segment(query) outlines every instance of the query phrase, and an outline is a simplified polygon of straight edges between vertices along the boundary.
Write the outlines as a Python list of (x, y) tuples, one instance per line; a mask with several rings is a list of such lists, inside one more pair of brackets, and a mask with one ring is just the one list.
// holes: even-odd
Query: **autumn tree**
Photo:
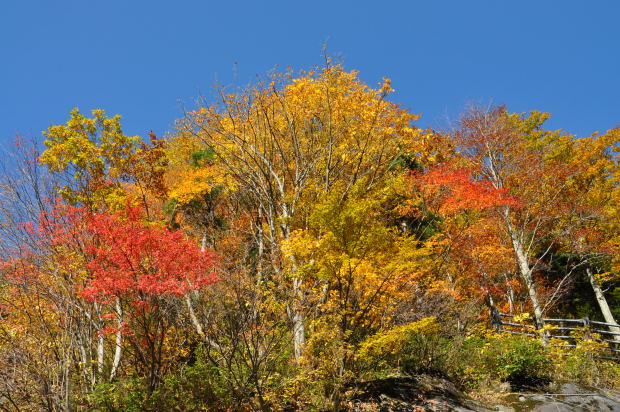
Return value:
[(61, 243), (52, 228), (70, 220), (55, 203), (57, 181), (37, 163), (37, 147), (18, 139), (16, 147), (16, 171), (8, 171), (4, 174), (0, 198), (2, 213), (2, 262), (0, 296), (3, 315), (0, 325), (2, 336), (0, 344), (3, 368), (7, 373), (3, 377), (9, 395), (21, 407), (70, 409), (74, 398), (79, 393), (88, 393), (98, 383), (108, 378), (95, 362), (103, 351), (104, 339), (96, 334), (104, 322), (96, 305), (88, 304), (76, 294), (76, 288), (84, 284), (84, 277), (80, 264), (84, 262), (78, 238), (68, 233)]
[[(93, 120), (74, 112), (66, 126), (52, 126), (47, 132), (47, 149), (39, 157), (35, 147), (18, 142), (20, 176), (9, 175), (1, 193), (5, 221), (2, 246), (4, 251), (2, 300), (6, 301), (5, 312), (11, 315), (1, 326), (7, 339), (1, 343), (9, 359), (19, 351), (21, 359), (34, 365), (41, 359), (50, 358), (49, 367), (36, 367), (30, 382), (42, 386), (41, 395), (45, 402), (70, 409), (76, 397), (90, 393), (100, 384), (115, 380), (123, 367), (122, 359), (134, 357), (136, 370), (147, 371), (149, 392), (160, 381), (166, 369), (183, 348), (175, 343), (173, 336), (186, 336), (183, 331), (169, 322), (184, 317), (176, 302), (213, 280), (210, 274), (214, 255), (177, 232), (171, 232), (148, 219), (133, 206), (126, 210), (126, 204), (137, 204), (154, 220), (159, 219), (153, 206), (166, 191), (162, 171), (166, 164), (162, 141), (151, 136), (151, 143), (142, 143), (138, 137), (123, 136), (118, 117), (107, 119), (101, 111), (95, 111)], [(54, 343), (40, 348), (32, 343), (37, 339)], [(134, 293), (144, 295), (144, 300), (136, 299)], [(102, 275), (115, 274), (115, 279), (106, 278)], [(40, 167), (40, 163), (46, 165), (51, 173)], [(10, 384), (19, 384), (16, 375)], [(75, 208), (63, 202), (84, 206)], [(11, 299), (9, 294), (17, 294), (18, 299)], [(123, 211), (115, 215), (111, 210)]]
[(246, 204), (254, 222), (259, 260), (269, 262), (266, 266), (281, 274), (288, 273), (291, 297), (288, 309), (292, 325), (296, 359), (300, 358), (306, 338), (304, 314), (308, 304), (303, 278), (298, 270), (298, 263), (291, 257), (282, 257), (281, 244), (289, 240), (294, 230), (305, 227), (309, 216), (308, 206), (325, 194), (337, 191), (340, 199), (346, 199), (354, 186), (369, 191), (381, 184), (392, 171), (404, 145), (411, 144), (419, 135), (411, 123), (417, 117), (385, 99), (391, 90), (388, 80), (376, 91), (359, 82), (356, 72), (346, 72), (339, 66), (329, 66), (317, 72), (302, 73), (297, 79), (290, 73), (279, 75), (241, 94), (222, 94), (220, 103), (188, 114), (186, 128), (202, 141), (205, 149), (213, 150), (216, 162), (232, 179), (241, 192), (245, 193)]
[[(579, 184), (589, 166), (583, 163), (581, 149), (597, 151), (594, 157), (604, 156), (607, 146), (597, 144), (597, 138), (577, 139), (560, 131), (548, 131), (543, 129), (543, 123), (550, 115), (534, 111), (527, 115), (510, 114), (502, 106), (490, 110), (474, 109), (461, 120), (461, 128), (452, 134), (456, 145), (460, 150), (460, 157), (475, 175), (490, 181), (494, 188), (505, 190), (520, 201), (520, 207), (504, 205), (496, 209), (497, 217), (510, 243), (519, 272), (528, 294), (538, 326), (542, 326), (543, 313), (552, 304), (558, 293), (552, 293), (545, 303), (541, 294), (536, 275), (559, 245), (564, 237), (570, 236), (576, 227), (575, 219), (584, 205), (589, 188)], [(554, 287), (557, 292), (570, 273)]]
[[(575, 227), (571, 234), (563, 239), (562, 243), (566, 252), (576, 255), (576, 259), (585, 265), (585, 274), (594, 294), (598, 305), (606, 323), (617, 324), (604, 293), (604, 284), (613, 285), (620, 273), (618, 263), (618, 248), (620, 244), (618, 237), (619, 227), (618, 201), (620, 197), (620, 189), (618, 178), (618, 153), (620, 138), (620, 131), (617, 127), (602, 134), (595, 134), (587, 138), (578, 139), (575, 143), (575, 161), (580, 165), (580, 172), (572, 182), (579, 190), (582, 201), (569, 222)], [(620, 329), (612, 328), (613, 332), (620, 333)]]
[(419, 218), (428, 215), (435, 216), (435, 232), (432, 236), (433, 253), (437, 256), (434, 269), (439, 282), (443, 282), (446, 289), (456, 297), (476, 300), (481, 297), (492, 302), (492, 296), (503, 285), (507, 288), (509, 301), (513, 303), (510, 274), (512, 270), (512, 260), (507, 253), (508, 249), (497, 235), (497, 226), (492, 217), (492, 211), (500, 207), (510, 207), (519, 208), (520, 202), (504, 188), (495, 188), (487, 178), (475, 178), (474, 173), (458, 163), (458, 157), (429, 166), (424, 172), (415, 171), (409, 176), (408, 199), (404, 206), (399, 210), (406, 215)]
[(145, 142), (138, 136), (128, 136), (123, 133), (119, 114), (109, 119), (101, 109), (92, 110), (92, 118), (84, 116), (77, 108), (72, 111), (66, 125), (53, 125), (44, 132), (46, 149), (39, 158), (40, 163), (48, 166), (52, 172), (65, 174), (65, 184), (59, 192), (69, 203), (86, 205), (95, 211), (106, 205), (114, 209), (123, 207), (130, 195), (145, 207), (148, 214), (148, 195), (152, 195), (155, 199), (165, 197), (167, 189), (163, 179), (166, 163), (163, 141), (151, 133), (149, 142)]
[[(94, 236), (94, 242), (87, 246), (91, 257), (85, 265), (93, 275), (81, 294), (88, 300), (106, 303), (120, 301), (125, 313), (129, 333), (127, 337), (131, 344), (136, 361), (144, 366), (148, 377), (148, 394), (160, 382), (167, 367), (163, 348), (175, 323), (174, 309), (169, 306), (171, 300), (184, 297), (189, 293), (213, 282), (215, 278), (213, 271), (215, 256), (214, 252), (202, 251), (198, 245), (184, 238), (181, 232), (170, 232), (166, 229), (153, 226), (146, 226), (139, 208), (128, 208), (123, 214), (102, 212), (86, 217), (88, 229)], [(118, 312), (118, 307), (111, 314), (114, 319), (124, 315)], [(114, 332), (119, 333), (118, 327)]]

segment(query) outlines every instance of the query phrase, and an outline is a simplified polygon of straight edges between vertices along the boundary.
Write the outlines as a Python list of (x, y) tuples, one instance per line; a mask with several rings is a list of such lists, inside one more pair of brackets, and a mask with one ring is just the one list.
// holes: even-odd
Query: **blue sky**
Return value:
[(121, 113), (127, 134), (165, 133), (182, 113), (182, 106), (192, 107), (196, 96), (212, 94), (213, 84), (244, 85), (275, 67), (309, 69), (322, 62), (322, 45), (327, 43), (330, 53), (343, 59), (346, 68), (359, 70), (363, 80), (374, 86), (382, 77), (390, 77), (396, 92), (391, 99), (423, 116), (418, 125), (443, 128), (456, 119), (469, 102), (507, 104), (511, 111), (543, 110), (553, 113), (549, 128), (562, 128), (579, 136), (606, 130), (620, 124), (620, 0), (575, 1), (569, 0), (504, 1), (500, 0), (406, 1), (286, 1), (108, 0), (104, 1), (66, 0), (3, 0), (0, 17), (0, 142), (10, 142), (16, 134), (35, 138), (50, 124), (64, 123), (74, 106), (85, 112), (102, 107), (109, 115)]

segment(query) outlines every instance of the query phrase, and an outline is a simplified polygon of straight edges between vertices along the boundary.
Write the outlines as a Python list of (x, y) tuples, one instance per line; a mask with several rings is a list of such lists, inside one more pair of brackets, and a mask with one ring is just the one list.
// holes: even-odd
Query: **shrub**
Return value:
[(592, 386), (614, 388), (620, 386), (620, 364), (616, 361), (609, 359), (611, 354), (608, 350), (607, 344), (600, 340), (600, 335), (591, 333), (586, 329), (579, 329), (570, 333), (574, 340), (575, 347), (567, 347), (565, 341), (553, 342), (553, 358), (555, 362), (555, 374), (557, 379), (573, 381)]
[[(206, 348), (200, 346), (196, 351), (196, 360), (190, 364), (181, 364), (166, 375), (156, 389), (149, 395), (147, 389), (147, 381), (143, 378), (121, 377), (117, 382), (98, 385), (93, 393), (87, 398), (88, 410), (101, 411), (132, 411), (215, 410), (250, 410), (259, 409), (255, 391), (247, 384), (244, 390), (239, 390), (240, 385), (236, 386), (229, 381), (237, 376), (231, 377), (229, 372), (215, 366), (206, 359)], [(241, 379), (246, 378), (247, 371), (240, 371)]]
[(541, 383), (548, 383), (551, 377), (550, 373), (552, 364), (546, 349), (538, 339), (525, 336), (502, 335), (493, 338), (484, 346), (482, 358), (493, 377), (509, 382), (519, 387), (539, 387)]
[(411, 375), (422, 373), (427, 373), (450, 377), (454, 376), (455, 364), (459, 362), (463, 340), (461, 336), (451, 336), (449, 332), (442, 329), (435, 317), (428, 317), (380, 332), (368, 338), (360, 347), (357, 354), (357, 360), (372, 366), (375, 371), (396, 372)]
[(409, 323), (376, 333), (365, 340), (360, 346), (357, 357), (362, 361), (377, 360), (383, 358), (388, 358), (401, 355), (406, 348), (417, 341), (422, 341), (424, 336), (428, 336), (437, 332), (439, 327), (436, 318), (432, 317), (428, 317), (415, 322)]

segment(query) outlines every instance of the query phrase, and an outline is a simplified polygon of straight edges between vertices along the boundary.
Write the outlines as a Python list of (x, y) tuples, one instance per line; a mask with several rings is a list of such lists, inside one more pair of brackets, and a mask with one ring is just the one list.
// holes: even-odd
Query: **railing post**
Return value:
[(494, 306), (490, 306), (490, 315), (492, 326), (494, 327), (496, 332), (500, 332), (501, 330), (502, 322), (500, 313), (498, 309)]

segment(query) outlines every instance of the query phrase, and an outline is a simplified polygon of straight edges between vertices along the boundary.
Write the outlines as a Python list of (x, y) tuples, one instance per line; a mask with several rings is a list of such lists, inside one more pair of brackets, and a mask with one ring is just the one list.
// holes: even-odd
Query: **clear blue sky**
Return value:
[(492, 0), (314, 1), (80, 0), (3, 0), (0, 10), (0, 142), (10, 142), (16, 134), (35, 136), (51, 124), (64, 123), (75, 105), (84, 112), (103, 107), (108, 114), (122, 113), (126, 133), (145, 135), (151, 129), (161, 136), (182, 113), (182, 103), (191, 108), (197, 95), (210, 95), (213, 83), (243, 85), (277, 66), (307, 69), (322, 62), (322, 45), (327, 42), (330, 53), (343, 58), (346, 68), (359, 70), (363, 80), (373, 85), (383, 77), (390, 77), (396, 92), (392, 99), (422, 116), (421, 126), (443, 127), (448, 119), (456, 119), (468, 102), (506, 103), (511, 111), (544, 110), (554, 114), (549, 126), (581, 135), (606, 130), (620, 123), (620, 0), (558, 0), (512, 1)]

